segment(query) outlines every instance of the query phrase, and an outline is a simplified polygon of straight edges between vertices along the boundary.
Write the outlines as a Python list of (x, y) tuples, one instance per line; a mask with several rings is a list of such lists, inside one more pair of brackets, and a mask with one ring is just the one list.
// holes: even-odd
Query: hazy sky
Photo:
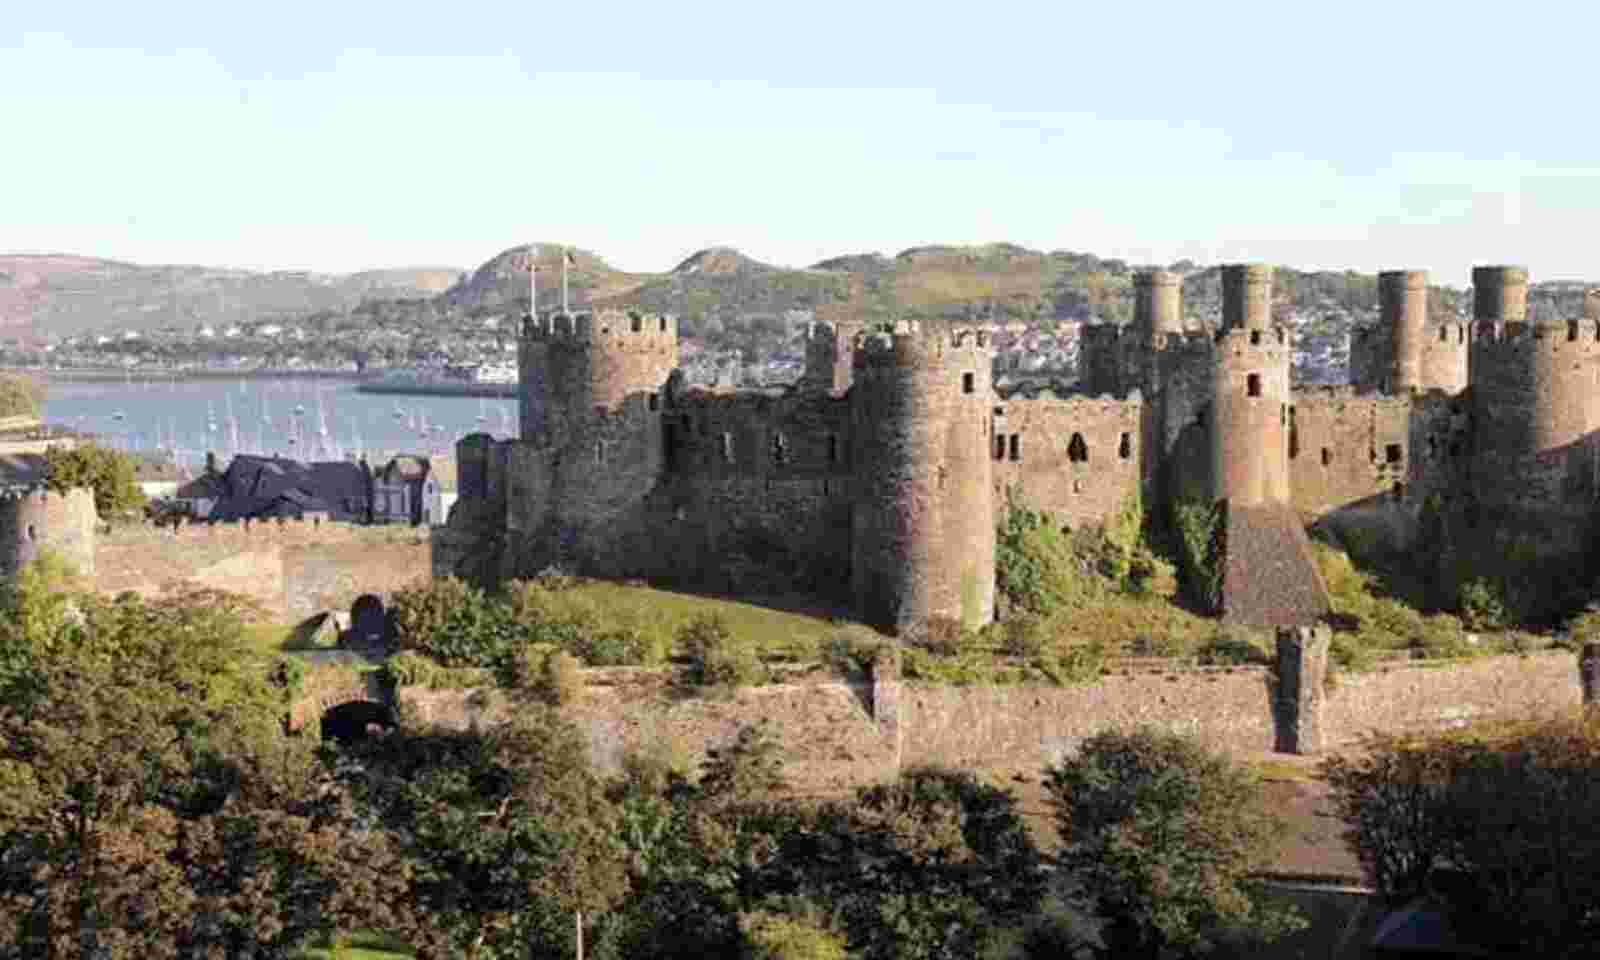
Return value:
[(1431, 268), (1440, 282), (1464, 284), (1473, 263), (1522, 262), (1540, 279), (1599, 277), (1600, 131), (1590, 115), (1600, 4), (1528, 2), (1509, 6), (1425, 2), (1263, 3), (796, 3), (524, 2), (513, 4), (213, 3), (13, 3), (0, 24), (0, 251), (61, 251), (139, 261), (338, 271), (397, 265), (471, 266), (530, 238), (581, 245), (624, 269), (663, 270), (702, 246), (732, 245), (761, 260), (796, 266), (844, 253), (1002, 240), (1150, 262), (1257, 259), (1309, 268)]

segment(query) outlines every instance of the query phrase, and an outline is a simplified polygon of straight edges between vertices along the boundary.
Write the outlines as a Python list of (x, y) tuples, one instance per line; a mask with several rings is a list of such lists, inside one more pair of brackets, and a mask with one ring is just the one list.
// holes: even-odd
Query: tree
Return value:
[(26, 416), (36, 417), (43, 392), (38, 383), (26, 377), (8, 375), (0, 376), (0, 417)]
[(780, 837), (777, 853), (756, 879), (752, 894), (798, 897), (829, 906), (855, 955), (865, 958), (948, 958), (973, 956), (991, 929), (1019, 925), (1037, 909), (1045, 886), (1041, 858), (1009, 792), (984, 784), (968, 773), (924, 767), (904, 773), (896, 782), (860, 789), (850, 803), (825, 804)]
[(419, 956), (524, 957), (531, 948), (558, 953), (570, 952), (575, 912), (588, 923), (623, 896), (627, 878), (612, 808), (601, 783), (588, 766), (587, 741), (552, 709), (527, 703), (512, 722), (485, 732), (401, 731), (354, 747), (352, 781), (362, 808), (393, 836), (412, 873), (397, 914), (400, 932), (419, 950)]
[(104, 518), (131, 514), (142, 508), (147, 499), (138, 485), (133, 460), (121, 453), (89, 442), (69, 448), (53, 444), (45, 452), (47, 488), (60, 494), (79, 487), (93, 490), (97, 512)]
[(130, 594), (108, 599), (66, 590), (31, 572), (0, 598), (0, 863), (0, 956), (159, 958), (196, 955), (213, 946), (227, 955), (287, 956), (315, 930), (381, 919), (397, 871), (380, 857), (385, 844), (355, 836), (326, 790), (321, 766), (308, 745), (288, 740), (282, 731), (283, 698), (247, 654), (241, 623), (231, 606), (207, 595), (150, 603)]
[(1107, 941), (1115, 953), (1159, 957), (1165, 948), (1191, 952), (1207, 950), (1219, 933), (1236, 931), (1271, 938), (1295, 928), (1293, 915), (1268, 905), (1249, 878), (1270, 857), (1281, 827), (1262, 810), (1258, 784), (1248, 771), (1190, 739), (1146, 728), (1133, 732), (1106, 732), (1086, 740), (1079, 753), (1046, 770), (1046, 785), (1063, 841), (1059, 862), (1067, 872), (1082, 881), (1109, 922)]
[[(1364, 867), (1384, 899), (1397, 904), (1434, 889), (1444, 898), (1458, 929), (1484, 945), (1540, 956), (1568, 956), (1592, 950), (1600, 935), (1600, 828), (1591, 815), (1600, 798), (1600, 717), (1585, 714), (1513, 724), (1483, 724), (1461, 731), (1414, 737), (1382, 735), (1369, 738), (1360, 752), (1328, 759), (1323, 768)], [(1445, 869), (1458, 874), (1457, 883), (1433, 883)]]

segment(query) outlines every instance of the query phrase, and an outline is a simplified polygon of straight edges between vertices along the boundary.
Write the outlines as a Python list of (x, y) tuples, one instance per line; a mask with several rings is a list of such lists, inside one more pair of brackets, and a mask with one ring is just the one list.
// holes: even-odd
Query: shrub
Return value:
[(102, 519), (137, 513), (145, 504), (147, 498), (138, 484), (133, 460), (125, 454), (93, 443), (82, 443), (70, 449), (54, 445), (48, 447), (44, 455), (47, 486), (53, 491), (63, 493), (77, 486), (93, 490), (96, 509)]
[(742, 955), (750, 960), (845, 960), (848, 956), (844, 939), (829, 929), (819, 911), (772, 912), (759, 910), (739, 914), (738, 925), (743, 941)]
[(1045, 649), (1033, 659), (1034, 666), (1046, 677), (1059, 686), (1096, 682), (1104, 675), (1106, 658), (1105, 646), (1097, 639), (1082, 643), (1069, 644), (1057, 649)]
[(430, 659), (413, 651), (403, 651), (387, 658), (383, 665), (386, 681), (397, 686), (430, 686), (438, 665)]
[(698, 686), (721, 686), (736, 687), (759, 683), (764, 677), (765, 671), (753, 644), (732, 634), (721, 617), (714, 614), (702, 614), (683, 626), (677, 634), (678, 646), (689, 661), (687, 680)]
[(444, 666), (470, 666), (487, 667), (496, 665), (511, 647), (516, 630), (507, 604), (489, 599), (479, 590), (455, 578), (445, 577), (426, 584), (398, 591), (390, 603), (394, 612), (399, 648), (426, 654)]
[(960, 621), (948, 617), (934, 616), (912, 631), (908, 641), (938, 656), (957, 656), (968, 646), (968, 635)]
[(1248, 631), (1232, 625), (1220, 626), (1212, 638), (1197, 651), (1197, 658), (1200, 663), (1208, 665), (1238, 665), (1267, 663), (1270, 659), (1264, 650), (1257, 644)]
[(1494, 583), (1486, 578), (1479, 577), (1462, 584), (1459, 593), (1458, 604), (1462, 618), (1470, 630), (1500, 630), (1508, 626), (1508, 616), (1502, 590)]
[(1214, 612), (1220, 609), (1226, 534), (1226, 502), (1211, 504), (1195, 501), (1176, 501), (1172, 507), (1173, 522), (1180, 550), (1179, 571), (1188, 602), (1196, 609), (1205, 612)]
[(886, 641), (880, 637), (852, 631), (841, 631), (830, 636), (823, 646), (822, 657), (836, 672), (849, 676), (869, 673)]
[(1009, 655), (1019, 657), (1037, 657), (1046, 649), (1051, 635), (1050, 623), (1039, 615), (1029, 612), (1022, 612), (1013, 616), (1000, 627), (1002, 649)]
[(582, 696), (585, 686), (580, 662), (566, 651), (555, 650), (544, 656), (531, 690), (541, 701), (555, 708), (574, 702)]

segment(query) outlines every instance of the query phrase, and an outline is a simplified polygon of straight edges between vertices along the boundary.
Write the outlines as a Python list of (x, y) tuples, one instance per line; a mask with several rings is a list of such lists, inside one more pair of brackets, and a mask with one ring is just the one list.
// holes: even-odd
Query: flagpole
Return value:
[(570, 251), (563, 249), (561, 258), (562, 266), (562, 273), (561, 277), (562, 287), (562, 314), (569, 315), (568, 304), (568, 263), (570, 256)]
[(537, 267), (537, 244), (530, 244), (530, 318), (537, 323), (537, 285), (536, 281)]

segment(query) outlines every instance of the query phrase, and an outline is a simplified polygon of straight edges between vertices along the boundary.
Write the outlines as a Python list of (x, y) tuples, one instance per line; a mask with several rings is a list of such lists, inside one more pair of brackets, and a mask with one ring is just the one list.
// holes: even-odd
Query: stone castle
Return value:
[(801, 381), (780, 390), (708, 389), (684, 382), (675, 317), (621, 311), (528, 318), (520, 342), (522, 437), (504, 442), (474, 434), (458, 443), (461, 498), (450, 524), (480, 537), (479, 572), (492, 577), (525, 576), (552, 564), (600, 576), (641, 578), (733, 595), (805, 592), (846, 603), (867, 623), (894, 629), (940, 617), (987, 623), (994, 615), (996, 526), (1012, 498), (1076, 525), (1103, 522), (1136, 498), (1148, 508), (1187, 498), (1226, 505), (1219, 537), (1220, 613), (1247, 624), (1305, 623), (1327, 613), (1328, 597), (1309, 549), (1308, 523), (1359, 524), (1404, 544), (1427, 501), (1466, 503), (1509, 526), (1535, 524), (1576, 549), (1587, 542), (1600, 476), (1594, 432), (1600, 425), (1600, 299), (1581, 318), (1529, 323), (1525, 269), (1475, 267), (1473, 323), (1430, 321), (1425, 273), (1400, 270), (1379, 275), (1383, 325), (1353, 342), (1349, 387), (1296, 389), (1291, 386), (1292, 330), (1273, 322), (1271, 267), (1224, 266), (1221, 329), (1199, 333), (1184, 327), (1179, 276), (1158, 270), (1137, 275), (1134, 323), (1085, 328), (1078, 389), (995, 389), (987, 330), (813, 324)]

